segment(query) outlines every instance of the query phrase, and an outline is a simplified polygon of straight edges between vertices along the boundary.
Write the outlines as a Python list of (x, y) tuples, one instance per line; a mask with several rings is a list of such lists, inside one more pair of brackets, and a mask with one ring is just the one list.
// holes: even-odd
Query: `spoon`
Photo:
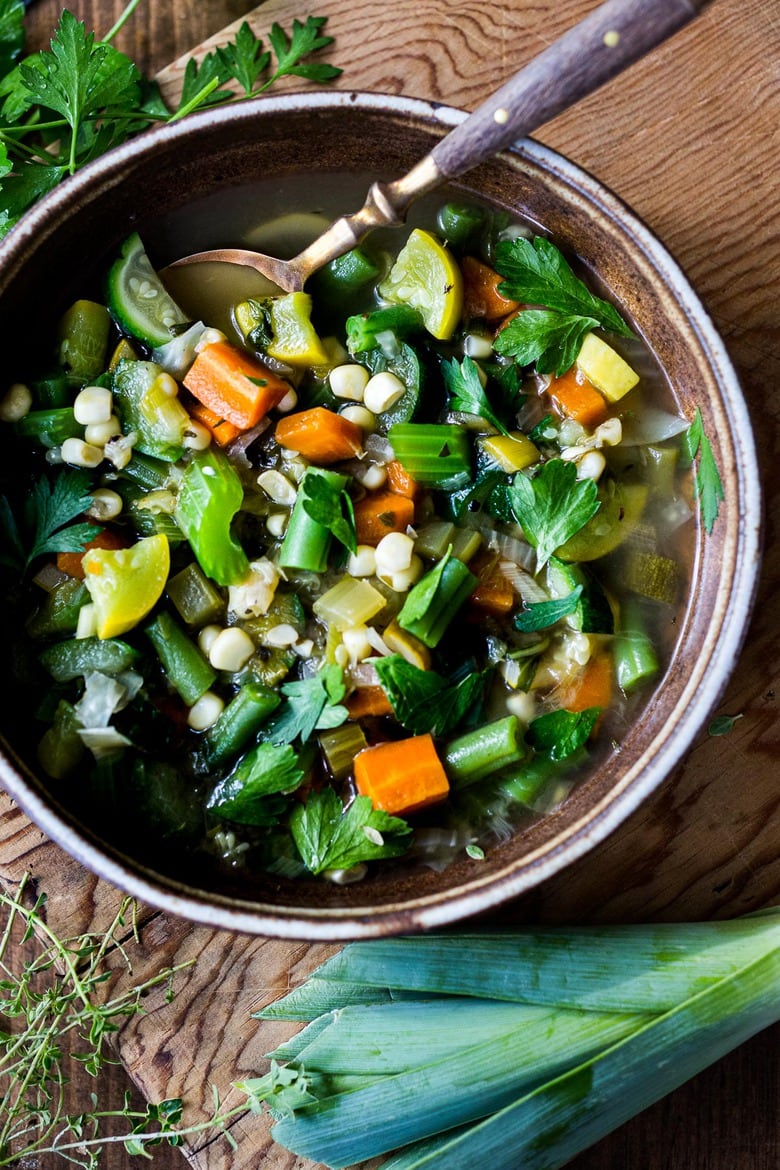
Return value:
[(361, 210), (338, 219), (298, 255), (287, 261), (246, 249), (219, 248), (191, 254), (169, 264), (170, 268), (206, 261), (218, 261), (250, 266), (288, 293), (302, 290), (307, 279), (320, 267), (354, 247), (373, 228), (401, 225), (413, 201), (483, 162), (603, 85), (678, 31), (705, 9), (712, 0), (607, 0), (538, 55), (440, 141), (405, 176), (388, 183), (373, 183)]

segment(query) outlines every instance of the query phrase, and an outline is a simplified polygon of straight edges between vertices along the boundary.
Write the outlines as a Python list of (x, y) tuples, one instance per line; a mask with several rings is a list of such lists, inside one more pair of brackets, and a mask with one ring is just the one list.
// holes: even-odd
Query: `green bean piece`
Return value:
[(84, 429), (76, 420), (72, 408), (67, 407), (31, 411), (13, 425), (17, 435), (36, 442), (49, 449), (61, 446), (67, 438), (83, 437)]
[[(312, 518), (303, 506), (304, 493), (300, 489), (293, 506), (278, 557), (278, 564), (283, 568), (290, 568), (321, 573), (327, 568), (332, 536), (328, 528)], [(348, 482), (347, 477), (320, 468), (310, 467), (301, 482), (301, 488), (310, 476), (320, 477), (341, 491)]]
[(486, 215), (482, 208), (474, 204), (449, 202), (441, 207), (437, 215), (437, 224), (448, 245), (456, 250), (466, 250), (475, 247), (486, 224)]
[(178, 624), (170, 614), (162, 612), (144, 629), (153, 645), (163, 666), (168, 682), (188, 706), (192, 706), (214, 683), (217, 673), (191, 638)]
[(526, 751), (519, 722), (516, 716), (510, 715), (460, 736), (445, 747), (443, 754), (444, 767), (454, 787), (459, 788), (483, 779), (505, 767), (517, 763), (524, 758)]
[(248, 681), (241, 687), (213, 725), (203, 734), (203, 755), (206, 765), (212, 768), (221, 766), (240, 752), (252, 738), (282, 700), (275, 691), (258, 681)]
[(32, 639), (42, 639), (76, 632), (80, 608), (90, 600), (88, 591), (83, 581), (73, 577), (67, 577), (46, 594), (41, 604), (34, 612), (27, 624), (26, 630)]
[(40, 662), (57, 682), (66, 682), (94, 671), (110, 675), (117, 675), (132, 667), (139, 657), (139, 651), (119, 639), (100, 639), (96, 637), (87, 637), (59, 642), (45, 649), (40, 656)]

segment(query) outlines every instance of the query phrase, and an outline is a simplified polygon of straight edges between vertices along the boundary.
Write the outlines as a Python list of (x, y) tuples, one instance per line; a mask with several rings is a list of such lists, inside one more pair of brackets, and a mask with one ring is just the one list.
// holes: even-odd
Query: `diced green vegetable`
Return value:
[(242, 685), (214, 723), (203, 736), (202, 753), (207, 766), (211, 768), (220, 766), (237, 755), (250, 741), (262, 725), (279, 705), (280, 697), (275, 691), (258, 681), (247, 681)]
[(54, 717), (51, 724), (43, 734), (38, 746), (38, 759), (45, 772), (51, 777), (58, 780), (66, 779), (80, 764), (86, 752), (83, 742), (78, 733), (81, 726), (72, 704), (64, 700), (60, 700), (55, 710)]
[(166, 592), (182, 619), (190, 626), (199, 627), (218, 620), (222, 616), (225, 606), (224, 598), (208, 579), (198, 564), (193, 561), (168, 579)]
[(72, 408), (67, 406), (49, 409), (31, 411), (20, 420), (14, 424), (14, 429), (19, 436), (36, 442), (49, 449), (59, 447), (66, 439), (74, 437), (83, 437), (83, 427), (76, 421)]
[(114, 373), (112, 387), (125, 434), (133, 431), (137, 436), (135, 447), (142, 453), (167, 462), (175, 462), (181, 458), (184, 452), (183, 440), (185, 432), (192, 421), (177, 396), (171, 396), (161, 377), (167, 377), (161, 367), (152, 361), (121, 361)]
[(483, 779), (510, 765), (517, 764), (528, 752), (523, 742), (521, 725), (513, 714), (464, 734), (447, 744), (443, 753), (443, 763), (454, 788), (461, 788)]
[(164, 668), (168, 683), (181, 697), (188, 706), (192, 706), (214, 683), (217, 673), (191, 638), (176, 622), (169, 613), (161, 612), (144, 629), (156, 651)]
[(203, 451), (194, 453), (184, 472), (179, 489), (176, 520), (186, 537), (204, 573), (219, 585), (237, 584), (249, 574), (250, 568), (248, 559), (241, 546), (232, 534), (231, 523), (243, 500), (243, 488), (237, 472), (226, 456), (212, 446)]
[(92, 637), (59, 642), (49, 647), (41, 653), (40, 658), (42, 664), (56, 682), (63, 682), (84, 676), (92, 671), (115, 675), (127, 670), (137, 661), (139, 654), (134, 648), (116, 638), (103, 639)]
[(167, 291), (151, 263), (138, 233), (134, 232), (125, 241), (121, 254), (112, 267), (108, 277), (108, 296), (111, 313), (124, 329), (149, 346), (159, 346), (169, 341), (175, 331), (188, 323), (185, 315)]
[(106, 352), (110, 325), (110, 317), (106, 306), (93, 301), (82, 299), (72, 304), (60, 321), (58, 340), (58, 360), (67, 372), (69, 381), (81, 385), (99, 376), (107, 366)]
[(460, 609), (477, 585), (477, 579), (463, 562), (453, 557), (449, 556), (444, 558), (411, 589), (397, 619), (398, 624), (429, 647), (436, 647)]
[(396, 458), (415, 481), (422, 485), (444, 489), (462, 487), (471, 477), (471, 451), (468, 436), (460, 427), (450, 424), (398, 423), (389, 429), (388, 436)]

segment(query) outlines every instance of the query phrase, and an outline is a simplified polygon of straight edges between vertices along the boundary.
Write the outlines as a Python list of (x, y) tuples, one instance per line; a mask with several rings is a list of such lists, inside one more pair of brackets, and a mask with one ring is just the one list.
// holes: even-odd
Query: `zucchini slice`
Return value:
[(123, 245), (120, 256), (111, 267), (108, 278), (108, 306), (117, 323), (127, 332), (151, 347), (162, 346), (190, 321), (165, 288), (147, 255), (138, 232), (130, 235)]

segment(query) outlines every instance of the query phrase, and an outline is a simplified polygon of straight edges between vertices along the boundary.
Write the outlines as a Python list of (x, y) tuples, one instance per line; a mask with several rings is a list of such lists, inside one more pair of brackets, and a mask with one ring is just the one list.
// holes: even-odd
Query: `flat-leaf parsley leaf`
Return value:
[(495, 346), (497, 353), (512, 356), (522, 365), (534, 364), (540, 373), (563, 374), (574, 362), (585, 335), (597, 326), (623, 336), (633, 336), (632, 331), (612, 304), (594, 294), (574, 272), (560, 250), (545, 237), (536, 236), (531, 239), (520, 238), (499, 243), (496, 249), (495, 268), (504, 279), (498, 288), (502, 295), (531, 307), (518, 313), (497, 336)]
[(290, 827), (296, 846), (308, 870), (316, 875), (328, 870), (348, 870), (363, 862), (403, 855), (410, 843), (411, 831), (405, 821), (373, 807), (370, 798), (358, 795), (345, 810), (333, 788), (326, 787), (318, 792), (312, 792), (305, 803), (296, 806), (290, 818)]
[(699, 461), (694, 473), (694, 487), (701, 506), (702, 517), (707, 533), (711, 533), (718, 515), (720, 502), (724, 499), (724, 489), (710, 441), (705, 432), (700, 409), (698, 407), (693, 421), (683, 436), (683, 452), (692, 464), (698, 455)]
[(575, 464), (559, 459), (552, 459), (543, 464), (538, 474), (531, 478), (521, 473), (516, 474), (508, 490), (509, 502), (529, 544), (536, 549), (539, 568), (545, 565), (554, 552), (584, 526), (600, 507), (597, 486), (592, 479), (577, 480)]

